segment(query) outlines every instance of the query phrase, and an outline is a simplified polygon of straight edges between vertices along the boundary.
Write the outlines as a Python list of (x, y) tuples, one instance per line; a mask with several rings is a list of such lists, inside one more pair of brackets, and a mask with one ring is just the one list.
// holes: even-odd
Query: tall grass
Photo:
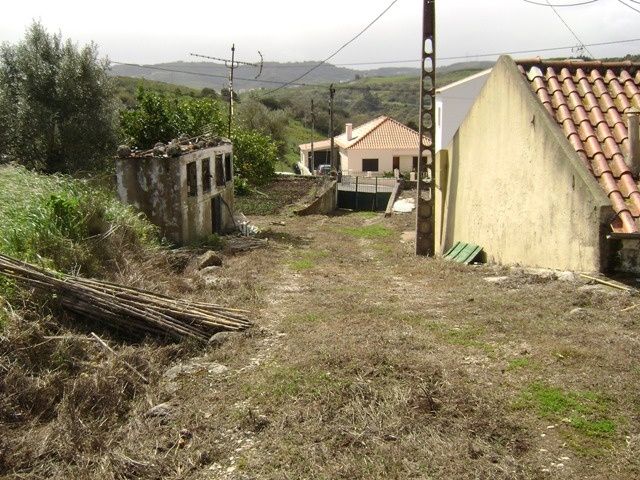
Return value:
[(123, 205), (108, 191), (90, 186), (87, 182), (60, 175), (45, 175), (32, 172), (20, 167), (11, 165), (0, 167), (0, 252), (17, 258), (61, 271), (93, 274), (108, 266), (109, 262), (125, 252), (155, 245), (157, 236), (156, 228), (131, 208)]

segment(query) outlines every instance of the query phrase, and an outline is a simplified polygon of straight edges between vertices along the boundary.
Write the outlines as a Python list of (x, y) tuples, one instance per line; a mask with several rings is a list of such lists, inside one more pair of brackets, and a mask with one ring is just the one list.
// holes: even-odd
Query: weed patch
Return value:
[(507, 370), (514, 370), (526, 368), (531, 366), (532, 364), (531, 360), (527, 358), (518, 358), (512, 360), (508, 362)]
[(591, 392), (567, 391), (540, 383), (532, 383), (516, 403), (516, 408), (524, 409), (533, 408), (540, 417), (558, 421), (563, 421), (583, 435), (590, 437), (610, 437), (616, 432), (616, 423), (609, 417), (611, 405), (611, 401), (603, 395)]
[(367, 225), (369, 226), (355, 227), (346, 227), (340, 230), (345, 234), (354, 238), (367, 239), (372, 239), (387, 238), (393, 234), (393, 230), (390, 229), (381, 225)]
[(299, 252), (300, 257), (290, 262), (289, 265), (293, 270), (300, 271), (309, 270), (317, 266), (317, 260), (324, 258), (329, 256), (329, 252), (322, 250), (308, 250)]
[(87, 182), (60, 175), (43, 175), (28, 171), (22, 167), (6, 166), (0, 168), (0, 252), (27, 261), (39, 264), (49, 268), (70, 272), (82, 271), (91, 274), (99, 270), (104, 263), (142, 246), (156, 245), (157, 229), (131, 208), (123, 205), (109, 192), (90, 187)]

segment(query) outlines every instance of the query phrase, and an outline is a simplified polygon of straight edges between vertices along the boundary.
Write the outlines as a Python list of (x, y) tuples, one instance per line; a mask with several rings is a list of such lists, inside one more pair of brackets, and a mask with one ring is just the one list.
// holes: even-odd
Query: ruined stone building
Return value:
[(181, 245), (197, 241), (213, 234), (221, 234), (234, 230), (233, 157), (232, 145), (228, 142), (192, 141), (185, 140), (179, 143), (171, 143), (167, 147), (158, 143), (153, 150), (142, 152), (132, 152), (121, 146), (116, 161), (116, 170), (118, 193), (122, 202), (133, 205), (147, 215), (150, 221), (159, 227), (163, 236), (173, 243)]

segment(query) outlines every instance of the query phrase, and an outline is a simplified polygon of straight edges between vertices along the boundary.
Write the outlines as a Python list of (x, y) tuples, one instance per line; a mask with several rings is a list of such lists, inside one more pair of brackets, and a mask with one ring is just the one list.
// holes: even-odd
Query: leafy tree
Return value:
[(215, 89), (207, 87), (203, 87), (200, 93), (200, 96), (205, 97), (210, 97), (216, 99), (220, 98), (218, 93)]
[[(230, 92), (229, 88), (225, 87), (224, 86), (221, 90), (220, 96), (225, 103), (229, 102)], [(234, 90), (233, 95), (234, 102), (239, 103), (240, 99), (237, 93)]]
[(149, 148), (159, 141), (166, 142), (183, 134), (194, 136), (209, 132), (216, 134), (222, 133), (225, 123), (219, 103), (211, 98), (172, 97), (148, 90), (141, 86), (137, 90), (137, 107), (121, 112), (121, 128), (128, 141), (141, 148)]
[[(221, 111), (220, 103), (212, 98), (197, 98), (168, 96), (139, 87), (137, 94), (137, 107), (121, 113), (121, 127), (123, 132), (136, 147), (149, 148), (159, 141), (168, 141), (183, 134), (193, 137), (202, 134), (206, 131), (216, 135), (226, 135), (226, 120)], [(272, 178), (278, 156), (278, 145), (267, 132), (258, 131), (258, 125), (245, 125), (239, 124), (232, 134), (235, 162), (235, 174), (255, 185), (262, 184)]]
[(235, 117), (235, 121), (240, 125), (249, 130), (254, 130), (271, 137), (278, 145), (278, 155), (284, 155), (286, 151), (286, 130), (289, 119), (288, 115), (282, 110), (269, 110), (263, 103), (251, 97), (238, 107)]
[(254, 130), (249, 130), (242, 128), (238, 128), (233, 131), (232, 137), (234, 152), (234, 170), (237, 176), (246, 179), (251, 183), (255, 185), (261, 185), (273, 178), (275, 171), (275, 164), (278, 158), (277, 145), (269, 136)]
[(80, 169), (91, 169), (97, 167), (113, 151), (116, 141), (115, 106), (112, 83), (107, 74), (108, 62), (98, 58), (97, 46), (92, 43), (80, 48), (69, 40), (63, 41), (60, 34), (50, 35), (40, 23), (35, 22), (28, 28), (22, 41), (14, 45), (4, 44), (0, 47), (0, 152), (29, 167), (51, 172), (68, 172)]

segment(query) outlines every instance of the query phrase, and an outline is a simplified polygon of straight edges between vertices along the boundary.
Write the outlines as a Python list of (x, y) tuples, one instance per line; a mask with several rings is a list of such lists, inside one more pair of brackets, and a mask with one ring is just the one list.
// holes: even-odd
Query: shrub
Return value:
[(38, 174), (17, 166), (0, 166), (0, 252), (20, 259), (67, 272), (81, 270), (85, 273), (95, 272), (116, 258), (126, 254), (126, 249), (134, 250), (143, 246), (156, 245), (157, 229), (131, 208), (121, 204), (107, 191), (90, 187), (86, 182), (61, 175), (46, 175)]
[(238, 176), (247, 179), (248, 182), (254, 185), (261, 185), (266, 183), (274, 177), (275, 171), (275, 165), (278, 160), (276, 143), (268, 136), (255, 131), (238, 128), (233, 133), (232, 138), (234, 150), (235, 164), (235, 171)]
[(225, 124), (219, 102), (213, 98), (199, 98), (168, 96), (163, 94), (147, 90), (140, 86), (137, 91), (137, 107), (121, 112), (120, 121), (121, 129), (126, 141), (139, 148), (150, 148), (158, 141), (167, 142), (183, 134), (191, 136), (201, 135), (206, 132), (217, 134), (221, 133)]

